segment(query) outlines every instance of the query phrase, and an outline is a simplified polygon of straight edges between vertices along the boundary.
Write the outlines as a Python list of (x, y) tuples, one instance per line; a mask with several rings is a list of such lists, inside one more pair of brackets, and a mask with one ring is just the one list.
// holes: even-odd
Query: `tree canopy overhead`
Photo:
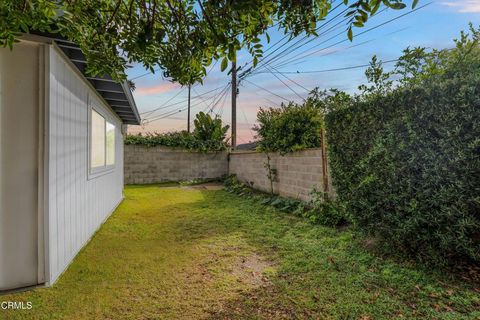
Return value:
[[(353, 36), (352, 27), (362, 27), (373, 14), (382, 6), (398, 9), (405, 8), (405, 0), (240, 0), (29, 0), (1, 0), (0, 5), (0, 45), (11, 47), (21, 34), (34, 30), (57, 33), (79, 45), (88, 60), (88, 72), (93, 75), (108, 74), (118, 80), (125, 79), (125, 70), (128, 64), (138, 62), (153, 72), (158, 64), (164, 71), (164, 75), (183, 85), (201, 81), (212, 61), (220, 59), (222, 71), (226, 69), (228, 62), (236, 60), (236, 52), (245, 47), (252, 56), (254, 66), (262, 58), (263, 48), (259, 37), (264, 35), (269, 42), (268, 29), (275, 26), (293, 37), (301, 33), (314, 36), (318, 24), (326, 18), (333, 5), (342, 5), (350, 7), (346, 13), (349, 39)], [(419, 0), (412, 0), (413, 8)]]

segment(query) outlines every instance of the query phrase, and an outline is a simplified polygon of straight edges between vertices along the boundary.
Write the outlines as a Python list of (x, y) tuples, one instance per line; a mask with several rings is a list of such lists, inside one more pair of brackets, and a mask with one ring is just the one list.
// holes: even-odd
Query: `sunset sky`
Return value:
[[(364, 73), (365, 67), (357, 67), (368, 64), (373, 55), (384, 61), (392, 60), (398, 58), (404, 48), (419, 46), (438, 49), (452, 47), (461, 30), (466, 30), (470, 21), (478, 28), (480, 22), (480, 0), (437, 0), (427, 6), (409, 14), (410, 10), (389, 10), (381, 11), (369, 21), (364, 28), (354, 30), (354, 42), (348, 41), (340, 12), (346, 8), (342, 5), (327, 17), (328, 23), (319, 30), (319, 37), (308, 39), (294, 46), (287, 52), (281, 52), (302, 38), (292, 39), (287, 45), (285, 40), (278, 42), (284, 37), (283, 32), (273, 28), (268, 31), (272, 41), (268, 44), (264, 38), (265, 61), (278, 56), (268, 64), (270, 69), (257, 67), (257, 73), (250, 76), (240, 83), (237, 105), (237, 124), (238, 144), (254, 140), (254, 134), (251, 129), (255, 122), (257, 110), (261, 107), (274, 107), (287, 100), (301, 102), (301, 97), (308, 96), (308, 91), (316, 87), (323, 89), (335, 88), (352, 92), (365, 80)], [(147, 122), (143, 126), (129, 127), (129, 133), (144, 132), (161, 132), (182, 130), (187, 128), (187, 89), (162, 78), (160, 70), (154, 74), (149, 74), (139, 65), (128, 70), (128, 75), (136, 84), (134, 95), (139, 111)], [(212, 114), (220, 114), (225, 124), (230, 124), (231, 116), (231, 90), (229, 86), (230, 76), (220, 70), (220, 62), (207, 68), (209, 72), (202, 85), (198, 84), (192, 87), (192, 122), (196, 113), (213, 109)], [(237, 66), (243, 66), (251, 62), (251, 58), (247, 52), (239, 52)], [(385, 70), (391, 68), (393, 63), (385, 63)], [(419, 7), (429, 2), (420, 0)], [(288, 72), (283, 75), (269, 71)], [(344, 70), (335, 70), (349, 67), (356, 67)]]

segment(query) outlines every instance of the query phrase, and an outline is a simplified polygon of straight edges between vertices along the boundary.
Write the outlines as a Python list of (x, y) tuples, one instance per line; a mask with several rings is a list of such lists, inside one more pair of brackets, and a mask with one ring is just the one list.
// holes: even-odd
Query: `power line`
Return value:
[[(334, 54), (340, 51), (344, 51), (357, 47), (367, 44), (374, 41), (379, 40), (377, 39), (370, 39), (365, 41), (349, 46), (325, 53), (319, 56), (323, 57), (329, 55)], [(294, 65), (302, 63), (306, 61), (307, 60), (303, 60), (294, 63), (284, 62), (278, 64), (274, 66), (269, 66), (271, 67), (278, 70), (280, 68), (287, 65)], [(406, 27), (387, 33), (382, 36), (388, 36), (393, 34), (398, 33), (410, 28), (411, 27)], [(259, 71), (255, 74), (267, 73), (263, 71)]]
[[(321, 35), (325, 35), (331, 32), (334, 28), (343, 23), (347, 21), (350, 18), (344, 18), (344, 19), (332, 26), (328, 29), (323, 32), (318, 36), (309, 40), (308, 39), (306, 43), (302, 43), (305, 38), (301, 39), (286, 49), (276, 56), (268, 60), (267, 63), (271, 63), (278, 60), (283, 57), (279, 54), (286, 52), (283, 56), (287, 56), (303, 46), (314, 41), (320, 37)], [(348, 30), (346, 29), (340, 32), (308, 49), (302, 52), (304, 53), (307, 52), (311, 49), (327, 42), (345, 33)], [(293, 60), (285, 60), (280, 64), (274, 67), (280, 67), (287, 64), (291, 61), (298, 61), (299, 59), (303, 59), (306, 55), (299, 58), (293, 58)], [(385, 7), (384, 9), (376, 13), (374, 17), (379, 15), (387, 10)], [(251, 74), (252, 75), (259, 72), (262, 68), (253, 71)], [(330, 22), (334, 20), (338, 15), (330, 20)], [(341, 14), (347, 10), (345, 10), (339, 13)], [(331, 46), (335, 46), (338, 42), (337, 43)]]
[[(167, 118), (175, 114), (180, 113), (188, 109), (186, 108), (181, 109), (172, 111), (170, 111), (166, 112), (155, 117), (149, 119), (145, 119), (147, 120), (147, 123), (149, 123), (166, 118)], [(201, 104), (202, 103), (201, 101), (194, 104), (191, 106), (192, 108)], [(211, 97), (207, 99), (210, 99), (214, 98), (218, 95), (214, 95)]]
[(278, 72), (278, 73), (291, 82), (295, 84), (303, 89), (308, 92), (311, 92), (312, 90), (307, 88), (304, 86), (295, 81), (287, 76), (282, 72), (278, 71), (276, 68), (272, 67), (270, 67)]
[[(345, 67), (329, 69), (318, 70), (306, 71), (274, 71), (274, 72), (282, 74), (301, 74), (318, 73), (331, 72), (336, 71), (340, 71), (354, 69), (368, 67), (371, 65), (369, 64), (361, 64), (363, 65), (358, 65)], [(381, 61), (382, 64), (396, 62), (400, 59), (393, 59), (391, 60)], [(266, 72), (261, 72), (264, 73), (268, 73)]]
[[(422, 9), (431, 4), (433, 3), (431, 2), (428, 3), (408, 12), (405, 13), (393, 18), (386, 21), (368, 29), (361, 32), (354, 37), (357, 37), (363, 35), (376, 29), (399, 19), (415, 12)], [(343, 39), (331, 45), (318, 50), (305, 54), (302, 56), (293, 59), (284, 63), (291, 63), (315, 54), (319, 52), (323, 51), (341, 43), (348, 41), (350, 41), (347, 39)], [(321, 43), (313, 47), (317, 47), (324, 43)], [(307, 50), (307, 51), (311, 49), (311, 48)], [(304, 53), (306, 52), (305, 50)]]
[[(299, 48), (327, 34), (338, 26), (349, 20), (349, 18), (345, 18), (332, 26), (331, 26), (315, 37), (308, 40), (308, 36), (304, 36), (283, 50), (272, 57), (268, 55), (263, 58), (260, 62), (272, 63), (273, 62), (292, 53)], [(329, 20), (316, 29), (316, 31), (319, 31), (330, 23), (334, 21), (340, 16), (348, 10), (348, 8), (340, 12)], [(343, 31), (340, 33), (342, 34), (345, 32)], [(305, 44), (305, 39), (307, 41)], [(340, 5), (339, 4), (335, 9)], [(330, 39), (325, 40), (329, 41)]]
[(266, 67), (271, 73), (274, 77), (275, 77), (283, 84), (289, 89), (302, 100), (304, 100), (304, 98), (300, 95), (292, 88), (286, 83), (282, 80), (274, 73), (267, 67)]
[[(279, 48), (275, 50), (272, 53), (268, 54), (261, 59), (263, 60), (272, 54), (285, 45), (290, 42), (293, 38), (291, 33), (289, 34), (285, 34), (282, 38), (278, 40), (272, 45), (270, 45), (267, 49), (263, 51), (263, 54), (265, 54), (272, 49), (277, 45), (286, 39), (288, 40)], [(330, 11), (330, 13), (334, 11), (342, 4), (340, 2), (335, 8)], [(248, 65), (253, 63), (253, 59), (252, 59), (243, 66), (244, 67)], [(333, 1), (336, 2), (337, 0)], [(317, 28), (316, 31), (318, 30)]]
[[(259, 62), (261, 62), (267, 59), (276, 52), (281, 49), (290, 42), (293, 38), (290, 38), (290, 39), (272, 52), (264, 56)], [(318, 31), (329, 23), (336, 19), (339, 16), (344, 13), (347, 9), (345, 9), (334, 17), (325, 22), (314, 31)], [(275, 55), (272, 59), (278, 57), (278, 55), (284, 53), (284, 52), (300, 42), (305, 40), (309, 36), (303, 36), (302, 38), (298, 40), (293, 44), (279, 53)], [(266, 50), (265, 50), (264, 54), (265, 53), (275, 46), (277, 44), (282, 41), (289, 36), (287, 35), (280, 40), (272, 46)], [(251, 72), (252, 68), (252, 67), (244, 71), (240, 76), (240, 78), (244, 77), (246, 74)], [(331, 12), (335, 11), (341, 4), (340, 2), (335, 8), (330, 11)], [(252, 61), (248, 62), (253, 64), (253, 60), (250, 60)], [(320, 35), (316, 37), (318, 38)], [(322, 35), (324, 34), (323, 32)]]
[[(204, 100), (203, 102), (206, 104), (206, 108), (205, 108), (201, 111), (205, 113), (212, 105), (215, 101), (219, 95), (221, 95), (217, 102), (214, 104), (216, 105), (219, 103), (223, 95), (226, 99), (227, 94), (224, 93), (228, 92), (228, 90), (230, 86), (230, 84), (228, 84), (221, 92), (207, 99), (215, 98), (214, 99), (212, 102), (208, 103), (207, 104)], [(189, 122), (191, 123), (189, 124), (194, 124), (194, 120), (193, 120)], [(181, 127), (183, 127), (182, 125)]]
[(220, 111), (220, 112), (216, 114), (220, 116), (220, 118), (223, 116), (224, 106), (226, 102), (226, 100), (228, 96), (228, 94), (225, 94), (224, 99), (221, 106)]
[(229, 84), (222, 89), (222, 90), (215, 98), (210, 104), (209, 106), (202, 111), (205, 112), (210, 109), (209, 113), (213, 113), (214, 110), (216, 106), (227, 93), (230, 88), (231, 84), (230, 82)]
[[(370, 39), (347, 47), (340, 48), (336, 50), (332, 51), (320, 55), (318, 56), (322, 57), (334, 54), (340, 51), (344, 51), (357, 47), (370, 43), (370, 42), (374, 41), (374, 39)], [(281, 63), (275, 65), (274, 67), (278, 69), (283, 67), (287, 65), (297, 65), (305, 62), (308, 60), (302, 60), (294, 63), (284, 62), (279, 62)], [(255, 73), (258, 74), (265, 73), (264, 71), (259, 71)]]
[(269, 90), (256, 84), (252, 82), (247, 79), (242, 79), (245, 81), (251, 84), (256, 87), (265, 91), (280, 98), (285, 101), (289, 101), (289, 100)]
[[(204, 104), (208, 106), (208, 103), (202, 98), (200, 98)], [(198, 95), (198, 92), (194, 89), (193, 89), (196, 94)], [(219, 86), (217, 89), (220, 88)]]
[(174, 96), (169, 99), (163, 104), (159, 107), (154, 110), (152, 110), (141, 113), (139, 114), (142, 115), (148, 113), (147, 117), (153, 113), (154, 112), (158, 110), (164, 109), (163, 108), (163, 106), (167, 104), (174, 99), (181, 93), (183, 92), (185, 88), (182, 88), (181, 90), (177, 92)]
[[(168, 105), (162, 105), (153, 110), (151, 110), (153, 114), (153, 112), (171, 107), (177, 105), (184, 103), (188, 101), (188, 99), (187, 99)], [(208, 91), (196, 96), (193, 96), (192, 99), (196, 99), (207, 94), (217, 90), (223, 87), (224, 86), (220, 86), (216, 88)], [(148, 117), (144, 118), (148, 120)]]

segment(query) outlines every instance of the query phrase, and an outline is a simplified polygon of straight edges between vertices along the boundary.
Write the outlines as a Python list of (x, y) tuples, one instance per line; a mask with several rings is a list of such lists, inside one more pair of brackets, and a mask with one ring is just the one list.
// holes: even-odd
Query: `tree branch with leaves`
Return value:
[[(186, 85), (200, 81), (207, 73), (206, 68), (215, 60), (221, 60), (225, 70), (229, 61), (236, 61), (236, 51), (247, 47), (255, 65), (264, 54), (260, 39), (264, 35), (269, 42), (268, 29), (277, 24), (279, 29), (293, 37), (303, 33), (314, 37), (318, 23), (326, 18), (332, 7), (332, 0), (303, 0), (299, 1), (271, 0), (245, 0), (241, 1), (221, 0), (95, 0), (69, 1), (47, 0), (2, 0), (0, 4), (0, 45), (12, 48), (21, 35), (35, 30), (50, 33), (57, 33), (79, 45), (88, 62), (87, 72), (92, 75), (108, 74), (118, 81), (126, 78), (125, 71), (130, 63), (140, 63), (153, 72), (158, 65), (164, 70), (164, 75), (173, 81)], [(398, 9), (404, 9), (406, 0), (359, 0), (353, 1), (343, 0), (344, 4), (351, 9), (347, 14), (349, 28), (347, 35), (351, 40), (353, 36), (352, 27), (363, 27), (367, 20), (382, 6)], [(416, 5), (419, 0), (412, 0), (412, 6)]]

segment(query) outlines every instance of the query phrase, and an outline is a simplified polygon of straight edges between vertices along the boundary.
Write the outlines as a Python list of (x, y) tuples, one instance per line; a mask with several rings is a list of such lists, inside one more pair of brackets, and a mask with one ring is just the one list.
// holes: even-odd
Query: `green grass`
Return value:
[(446, 274), (425, 269), (413, 264), (397, 262), (371, 254), (360, 245), (353, 232), (311, 225), (306, 221), (261, 205), (257, 202), (230, 194), (222, 190), (215, 191), (198, 188), (161, 187), (157, 185), (127, 187), (125, 200), (100, 230), (53, 287), (0, 297), (0, 301), (33, 301), (33, 309), (21, 311), (0, 311), (0, 318), (7, 319), (212, 319), (275, 319), (279, 318), (334, 319), (390, 319), (395, 318), (478, 319), (480, 315), (480, 289)]

